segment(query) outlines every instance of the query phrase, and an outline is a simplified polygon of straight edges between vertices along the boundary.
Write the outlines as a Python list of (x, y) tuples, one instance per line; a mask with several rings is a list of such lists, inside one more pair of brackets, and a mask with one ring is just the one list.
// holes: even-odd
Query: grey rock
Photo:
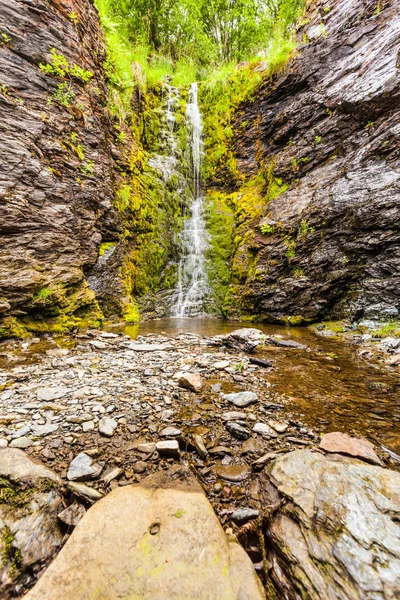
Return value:
[(297, 596), (300, 588), (304, 597), (321, 600), (328, 598), (363, 600), (370, 599), (395, 600), (400, 594), (400, 473), (364, 463), (352, 458), (322, 454), (308, 450), (296, 450), (275, 460), (270, 468), (270, 480), (284, 502), (281, 506), (277, 497), (264, 500), (277, 506), (267, 530), (268, 561), (272, 566), (272, 576), (285, 590), (285, 594)]
[(99, 465), (95, 464), (92, 458), (85, 453), (82, 452), (75, 457), (71, 462), (67, 474), (67, 479), (71, 481), (84, 481), (88, 479), (92, 479), (98, 475), (99, 475), (101, 471), (101, 466), (99, 471)]
[(255, 509), (249, 508), (243, 508), (237, 510), (233, 512), (230, 518), (236, 524), (240, 526), (246, 523), (251, 520), (257, 519), (259, 515), (259, 511)]
[(254, 433), (258, 433), (264, 437), (271, 438), (275, 438), (278, 436), (277, 435), (273, 429), (268, 425), (260, 422), (255, 424), (252, 430)]
[(37, 437), (43, 437), (53, 433), (58, 430), (58, 425), (56, 424), (47, 423), (44, 425), (33, 425), (32, 428), (32, 434)]
[(140, 452), (147, 454), (151, 454), (155, 452), (156, 448), (156, 444), (152, 442), (148, 442), (150, 443), (142, 443), (137, 446), (137, 450)]
[(103, 497), (103, 494), (97, 490), (91, 487), (81, 483), (69, 482), (67, 487), (79, 498), (86, 500), (90, 502), (94, 502), (97, 501)]
[(175, 437), (180, 436), (182, 432), (179, 428), (173, 426), (169, 426), (160, 431), (160, 436), (163, 437)]
[(204, 440), (202, 435), (198, 434), (194, 434), (193, 436), (193, 440), (196, 450), (200, 457), (204, 459), (208, 456), (208, 451), (205, 445)]
[(221, 394), (224, 399), (232, 403), (236, 406), (241, 408), (246, 407), (257, 402), (258, 401), (258, 397), (256, 393), (247, 391), (242, 392), (225, 394)]
[(48, 402), (62, 398), (66, 396), (70, 391), (69, 389), (63, 386), (54, 386), (56, 387), (51, 387), (39, 388), (37, 391), (37, 396), (38, 400)]
[(10, 443), (9, 448), (14, 448), (25, 449), (31, 446), (32, 446), (33, 442), (29, 437), (20, 437), (22, 438), (13, 439)]
[(228, 422), (226, 426), (227, 430), (235, 437), (238, 439), (243, 440), (247, 440), (249, 437), (249, 431), (244, 427), (237, 423), (233, 422)]
[(86, 513), (86, 509), (82, 504), (74, 503), (59, 513), (58, 516), (59, 520), (65, 524), (70, 527), (75, 527)]
[(108, 417), (102, 417), (99, 422), (99, 432), (103, 435), (108, 436), (106, 437), (111, 437), (113, 436), (118, 425), (117, 421), (115, 421), (115, 419)]

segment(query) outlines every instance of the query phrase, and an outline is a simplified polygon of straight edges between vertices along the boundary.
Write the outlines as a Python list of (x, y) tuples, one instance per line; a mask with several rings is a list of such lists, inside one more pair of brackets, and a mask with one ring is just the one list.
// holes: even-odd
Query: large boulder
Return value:
[(272, 568), (271, 576), (285, 598), (301, 598), (313, 600), (393, 600), (400, 597), (400, 473), (363, 463), (356, 459), (332, 455), (325, 456), (318, 452), (307, 450), (298, 450), (280, 457), (273, 463), (269, 473), (269, 482), (263, 490), (269, 493), (265, 503), (274, 506), (266, 525), (267, 547)]
[(25, 600), (86, 600), (90, 598), (114, 599), (147, 598), (154, 600), (177, 599), (227, 599), (255, 600), (264, 598), (264, 593), (249, 558), (237, 542), (227, 538), (201, 488), (187, 469), (180, 466), (166, 472), (158, 473), (144, 480), (139, 484), (118, 488), (92, 507), (78, 525), (64, 547), (33, 589), (25, 596)]
[(55, 473), (43, 465), (34, 461), (19, 449), (7, 448), (0, 450), (0, 554), (2, 558), (0, 569), (0, 596), (3, 600), (14, 597), (15, 592), (22, 589), (27, 585), (31, 585), (39, 571), (52, 559), (62, 543), (63, 535), (60, 530), (57, 515), (63, 507), (59, 487), (62, 481)]

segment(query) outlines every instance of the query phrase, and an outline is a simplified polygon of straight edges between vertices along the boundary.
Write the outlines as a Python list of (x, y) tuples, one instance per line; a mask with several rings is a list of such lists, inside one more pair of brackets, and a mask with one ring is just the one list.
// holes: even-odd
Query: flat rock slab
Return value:
[(125, 345), (131, 350), (138, 352), (153, 352), (173, 350), (173, 346), (166, 344), (143, 344), (129, 343)]
[(71, 481), (83, 481), (88, 479), (92, 479), (101, 473), (101, 467), (93, 462), (92, 458), (85, 453), (82, 452), (75, 457), (71, 462), (67, 474), (67, 479)]
[(38, 479), (47, 478), (61, 485), (61, 480), (59, 476), (39, 462), (34, 460), (19, 449), (8, 448), (0, 449), (0, 477), (4, 477), (16, 482), (35, 483)]
[(139, 485), (131, 485), (116, 489), (92, 507), (79, 523), (64, 547), (31, 591), (25, 596), (25, 600), (84, 600), (98, 598), (105, 600), (136, 598), (163, 600), (170, 598), (177, 600), (195, 599), (200, 600), (259, 600), (266, 597), (248, 556), (238, 543), (227, 538), (210, 504), (192, 475), (185, 468), (179, 467), (147, 478)]
[[(276, 581), (280, 581), (288, 597), (299, 597), (298, 590), (302, 590), (301, 597), (313, 600), (393, 600), (400, 597), (400, 473), (338, 455), (326, 455), (310, 450), (297, 450), (275, 459), (270, 468), (270, 479), (284, 501), (274, 515), (267, 534), (268, 559), (272, 567), (272, 575)], [(266, 499), (266, 504), (272, 503), (278, 506), (277, 499)]]
[(319, 447), (326, 452), (344, 454), (365, 460), (374, 464), (382, 465), (382, 464), (374, 449), (373, 444), (364, 438), (357, 438), (351, 437), (346, 434), (338, 432), (332, 432), (322, 436)]
[(257, 394), (254, 392), (245, 391), (243, 392), (224, 394), (222, 394), (222, 397), (229, 402), (233, 403), (236, 406), (241, 408), (246, 407), (257, 402), (258, 398)]

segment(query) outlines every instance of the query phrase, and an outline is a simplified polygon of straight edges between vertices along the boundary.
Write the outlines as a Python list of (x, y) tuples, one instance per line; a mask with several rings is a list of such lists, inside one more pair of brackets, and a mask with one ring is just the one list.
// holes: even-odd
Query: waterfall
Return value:
[(203, 153), (202, 133), (203, 129), (202, 121), (198, 103), (198, 83), (192, 83), (189, 92), (189, 100), (186, 112), (188, 122), (191, 169), (191, 179), (192, 199), (190, 209), (190, 216), (184, 222), (183, 230), (180, 235), (182, 253), (178, 268), (177, 302), (172, 309), (172, 315), (178, 317), (192, 317), (204, 314), (204, 304), (209, 290), (207, 274), (205, 253), (207, 246), (207, 234), (204, 216), (204, 199), (201, 193), (201, 164)]

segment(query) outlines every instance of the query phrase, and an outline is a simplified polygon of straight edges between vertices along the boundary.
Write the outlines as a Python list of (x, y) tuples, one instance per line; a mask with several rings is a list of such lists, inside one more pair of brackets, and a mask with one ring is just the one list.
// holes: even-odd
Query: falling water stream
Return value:
[(190, 217), (186, 219), (180, 236), (182, 253), (178, 268), (177, 300), (172, 309), (172, 316), (179, 317), (193, 317), (205, 314), (204, 304), (208, 291), (208, 284), (205, 253), (207, 246), (207, 234), (204, 216), (204, 200), (201, 187), (201, 165), (203, 153), (202, 131), (203, 127), (198, 102), (198, 83), (192, 83), (189, 92), (189, 100), (186, 113), (188, 122), (190, 155), (191, 163), (191, 182), (192, 200), (190, 208)]

